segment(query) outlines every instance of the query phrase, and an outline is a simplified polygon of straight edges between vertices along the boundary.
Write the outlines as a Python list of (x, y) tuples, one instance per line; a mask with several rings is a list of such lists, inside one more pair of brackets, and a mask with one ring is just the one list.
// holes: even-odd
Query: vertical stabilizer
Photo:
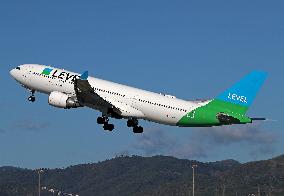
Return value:
[(215, 99), (221, 101), (225, 102), (230, 103), (236, 106), (241, 106), (239, 107), (243, 108), (243, 113), (245, 113), (250, 105), (252, 104), (255, 97), (260, 88), (265, 80), (267, 76), (267, 73), (262, 71), (253, 71), (247, 75), (238, 82), (231, 87), (226, 90)]

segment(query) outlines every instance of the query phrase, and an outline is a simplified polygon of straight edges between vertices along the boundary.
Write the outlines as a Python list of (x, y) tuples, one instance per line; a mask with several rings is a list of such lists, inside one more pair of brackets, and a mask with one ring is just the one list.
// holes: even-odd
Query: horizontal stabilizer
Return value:
[(251, 118), (251, 120), (254, 120), (252, 121), (257, 120), (266, 120), (266, 118)]

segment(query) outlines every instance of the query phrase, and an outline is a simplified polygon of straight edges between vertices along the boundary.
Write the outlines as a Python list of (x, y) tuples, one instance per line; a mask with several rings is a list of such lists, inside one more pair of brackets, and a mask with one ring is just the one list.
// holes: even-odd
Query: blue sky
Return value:
[[(171, 155), (183, 158), (196, 159), (202, 161), (212, 161), (231, 158), (242, 162), (269, 158), (283, 153), (284, 145), (284, 135), (282, 127), (282, 116), (284, 95), (283, 88), (284, 17), (282, 1), (132, 1), (123, 1), (50, 1), (0, 1), (0, 80), (2, 89), (0, 96), (0, 165), (11, 165), (31, 168), (42, 167), (63, 167), (73, 164), (100, 161), (122, 153), (149, 156), (157, 154)], [(212, 98), (217, 95), (253, 69), (264, 70), (269, 73), (269, 77), (249, 111), (249, 115), (256, 117), (266, 117), (273, 120), (255, 124), (251, 126), (238, 126), (208, 129), (198, 128), (176, 128), (142, 121), (145, 131), (144, 135), (135, 135), (126, 125), (125, 121), (112, 120), (117, 128), (112, 133), (106, 132), (95, 122), (99, 113), (90, 109), (61, 110), (47, 105), (47, 95), (37, 94), (37, 103), (27, 103), (28, 92), (19, 86), (9, 75), (9, 70), (18, 65), (27, 63), (36, 63), (56, 66), (77, 72), (88, 70), (93, 76), (157, 92), (172, 94), (184, 99), (205, 98)]]

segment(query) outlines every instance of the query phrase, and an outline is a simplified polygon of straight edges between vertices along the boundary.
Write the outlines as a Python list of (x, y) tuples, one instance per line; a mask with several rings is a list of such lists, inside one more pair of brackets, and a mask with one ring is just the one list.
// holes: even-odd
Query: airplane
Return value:
[(167, 125), (182, 127), (207, 127), (238, 124), (244, 124), (251, 123), (255, 120), (265, 120), (265, 118), (253, 118), (246, 116), (246, 113), (267, 76), (267, 73), (262, 71), (253, 71), (243, 78), (238, 82), (220, 94), (216, 98), (209, 100), (195, 100), (191, 101), (183, 100), (171, 95), (156, 93), (88, 76), (88, 70), (81, 74), (71, 72), (63, 69), (37, 64), (23, 64), (15, 68), (10, 71), (11, 76), (25, 88), (29, 90), (31, 94), (27, 99), (33, 103), (35, 100), (35, 92), (44, 93), (48, 95), (48, 103), (52, 106), (66, 109), (84, 107), (88, 107), (99, 111), (102, 115), (97, 118), (97, 123), (103, 125), (104, 130), (113, 131), (114, 125), (109, 123), (109, 118), (122, 119), (127, 119), (127, 126), (132, 128), (134, 133), (143, 133), (143, 127), (139, 125), (139, 120), (145, 120)]

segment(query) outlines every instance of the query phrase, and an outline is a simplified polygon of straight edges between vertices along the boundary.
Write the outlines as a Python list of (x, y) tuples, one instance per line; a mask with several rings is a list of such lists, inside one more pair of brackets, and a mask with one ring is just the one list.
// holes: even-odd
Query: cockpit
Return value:
[(24, 67), (21, 66), (16, 66), (18, 67), (14, 68), (11, 70), (10, 71), (11, 76), (17, 80), (17, 78), (22, 77), (20, 76), (22, 71), (20, 70), (24, 70), (22, 68)]

